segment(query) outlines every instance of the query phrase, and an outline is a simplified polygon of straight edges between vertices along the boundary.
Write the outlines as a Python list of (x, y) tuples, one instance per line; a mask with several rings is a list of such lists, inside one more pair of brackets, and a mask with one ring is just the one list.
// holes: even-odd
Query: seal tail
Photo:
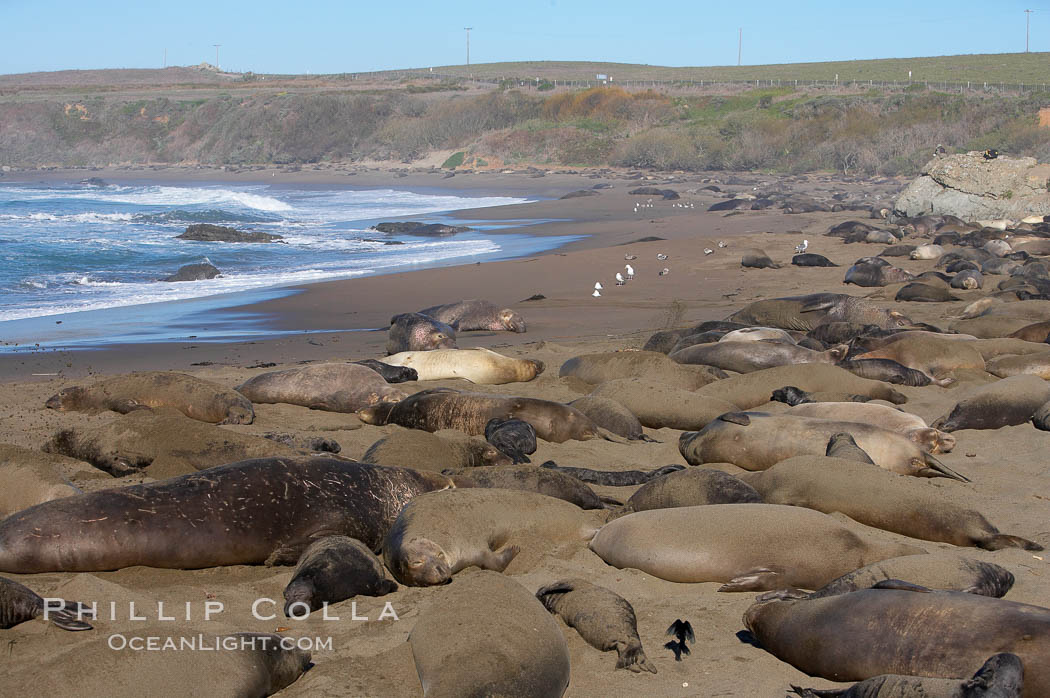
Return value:
[(608, 441), (616, 443), (627, 444), (631, 443), (631, 441), (612, 432), (602, 427), (598, 427), (596, 437)]
[(633, 672), (638, 673), (645, 671), (656, 674), (657, 670), (653, 664), (649, 661), (643, 650), (640, 640), (632, 638), (627, 644), (623, 650), (619, 652), (619, 657), (615, 667), (618, 669), (627, 669)]
[(926, 467), (919, 471), (919, 475), (927, 477), (944, 477), (957, 480), (963, 482), (971, 482), (970, 479), (955, 471), (945, 465), (928, 453), (923, 454)]
[(63, 600), (63, 608), (56, 610), (52, 609), (47, 612), (47, 620), (62, 629), (69, 631), (77, 631), (92, 630), (93, 626), (82, 620), (83, 617), (94, 618), (94, 613), (90, 608), (81, 606), (78, 602)]
[(977, 546), (985, 550), (994, 551), (1009, 548), (1020, 548), (1029, 551), (1043, 551), (1044, 547), (1034, 542), (1018, 536), (1003, 534), (996, 534), (976, 542)]

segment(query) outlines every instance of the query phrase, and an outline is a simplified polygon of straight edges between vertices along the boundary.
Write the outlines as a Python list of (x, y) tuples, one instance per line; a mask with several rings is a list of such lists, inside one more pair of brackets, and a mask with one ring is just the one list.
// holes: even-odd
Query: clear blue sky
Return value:
[(201, 0), (114, 2), (103, 0), (0, 0), (0, 25), (3, 29), (0, 74), (69, 69), (161, 67), (166, 47), (168, 66), (215, 62), (214, 44), (220, 44), (219, 61), (223, 69), (272, 73), (335, 73), (459, 64), (466, 62), (465, 27), (471, 26), (470, 49), (473, 63), (524, 60), (590, 60), (676, 66), (735, 65), (739, 27), (743, 29), (743, 64), (755, 64), (1024, 51), (1026, 8), (1032, 9), (1030, 50), (1050, 52), (1050, 0), (997, 0), (942, 2), (887, 0), (881, 2), (801, 1), (607, 0), (488, 0), (302, 1), (296, 2)]

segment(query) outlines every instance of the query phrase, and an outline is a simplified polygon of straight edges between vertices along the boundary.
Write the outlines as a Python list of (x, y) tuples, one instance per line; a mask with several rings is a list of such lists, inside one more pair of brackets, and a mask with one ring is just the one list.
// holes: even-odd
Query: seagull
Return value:
[(592, 294), (593, 297), (601, 297), (601, 295), (600, 291), (596, 288)]
[(802, 243), (796, 246), (796, 254), (800, 254), (805, 253), (808, 248), (808, 240), (804, 239)]
[(659, 253), (657, 255), (657, 259), (662, 261), (667, 259), (669, 257), (665, 254)]
[(621, 273), (617, 272), (615, 276), (616, 280), (616, 284), (617, 286), (621, 286), (625, 284), (625, 282), (624, 278)]
[(595, 283), (594, 287), (595, 291), (599, 291), (603, 289), (604, 288), (600, 281)]
[(708, 255), (713, 253), (713, 250), (709, 248), (704, 248), (704, 250), (703, 251), (705, 255)]
[(719, 240), (717, 244), (718, 248), (724, 248), (728, 247), (728, 243), (727, 242), (723, 240)]
[(659, 276), (664, 276), (669, 274), (670, 272), (669, 268), (664, 268), (659, 272)]
[(634, 270), (632, 266), (628, 264), (629, 265), (625, 265), (625, 269), (627, 274), (627, 279), (630, 280), (634, 278)]
[(627, 261), (632, 261), (636, 259), (637, 259), (637, 255), (625, 254), (624, 259)]

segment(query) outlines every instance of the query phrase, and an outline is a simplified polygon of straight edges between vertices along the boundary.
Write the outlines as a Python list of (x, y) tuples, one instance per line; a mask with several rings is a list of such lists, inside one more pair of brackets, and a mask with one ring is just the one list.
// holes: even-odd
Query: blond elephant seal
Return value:
[(907, 401), (907, 397), (886, 383), (859, 377), (844, 369), (828, 364), (803, 364), (799, 365), (782, 366), (731, 377), (702, 387), (695, 391), (696, 395), (717, 398), (734, 404), (741, 409), (749, 409), (770, 402), (774, 391), (787, 386), (793, 386), (805, 392), (823, 392), (859, 395), (901, 404)]
[(928, 453), (947, 453), (953, 450), (956, 440), (951, 434), (929, 427), (922, 418), (895, 408), (875, 403), (841, 402), (812, 402), (799, 404), (788, 409), (783, 414), (794, 416), (864, 423), (902, 434)]
[(700, 506), (660, 509), (629, 514), (603, 526), (590, 543), (591, 549), (608, 564), (621, 569), (632, 568), (671, 582), (723, 582), (720, 591), (759, 591), (788, 587), (819, 588), (849, 571), (881, 559), (921, 553), (921, 549), (914, 546), (859, 535), (827, 515), (806, 508), (766, 504), (714, 504)]
[(466, 349), (441, 349), (429, 351), (409, 351), (390, 355), (384, 359), (384, 363), (415, 369), (419, 380), (438, 380), (460, 378), (476, 383), (493, 385), (530, 381), (543, 372), (545, 363), (537, 360), (507, 357), (485, 348)]
[(350, 413), (381, 403), (397, 402), (407, 396), (406, 392), (389, 384), (373, 369), (354, 363), (325, 363), (265, 373), (254, 377), (238, 386), (237, 390), (253, 402), (266, 404), (285, 403), (326, 411)]
[(460, 698), (468, 696), (499, 696), (507, 698), (557, 698), (566, 692), (570, 678), (570, 655), (565, 637), (558, 623), (526, 588), (513, 579), (495, 572), (479, 571), (467, 575), (440, 591), (420, 613), (408, 639), (424, 698)]

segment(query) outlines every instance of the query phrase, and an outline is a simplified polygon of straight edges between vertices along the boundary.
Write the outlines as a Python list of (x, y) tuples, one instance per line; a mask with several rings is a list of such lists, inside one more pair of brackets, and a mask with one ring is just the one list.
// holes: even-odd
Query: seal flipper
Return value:
[(274, 549), (264, 563), (266, 567), (277, 566), (285, 566), (297, 564), (303, 553), (315, 540), (330, 536), (344, 535), (340, 532), (333, 530), (321, 530), (313, 532), (308, 535), (283, 542)]
[(926, 587), (908, 582), (898, 579), (886, 579), (878, 582), (869, 588), (872, 589), (908, 591), (922, 593), (933, 593), (932, 590)]
[(490, 570), (502, 573), (514, 558), (520, 551), (520, 547), (516, 545), (509, 545), (501, 551), (497, 553), (492, 551), (485, 551), (476, 566), (486, 570)]
[(923, 477), (944, 477), (957, 480), (963, 482), (971, 482), (970, 479), (949, 468), (931, 455), (927, 453), (923, 453), (923, 457), (925, 462), (925, 467), (917, 471), (917, 475)]
[[(85, 617), (94, 618), (96, 613), (89, 607), (83, 606), (77, 602), (63, 600), (63, 605), (61, 609), (48, 608), (46, 615), (46, 619), (58, 627), (68, 631), (77, 631), (90, 630), (94, 627), (81, 619)], [(41, 606), (40, 616), (44, 616), (44, 610)]]
[[(644, 670), (654, 674), (658, 672), (653, 664), (649, 661), (643, 650), (640, 640), (636, 639), (632, 639), (621, 650), (621, 645), (618, 644), (616, 648), (619, 656), (616, 665), (616, 669), (627, 669), (633, 672), (639, 673)], [(688, 655), (688, 647), (684, 650)]]
[(804, 688), (791, 684), (791, 691), (803, 698), (836, 698), (840, 696), (844, 696), (851, 688), (841, 689), (827, 689), (821, 690)]
[(719, 416), (717, 419), (726, 422), (746, 426), (750, 425), (750, 417), (744, 412), (728, 412)]
[(763, 591), (777, 588), (778, 581), (783, 575), (785, 571), (774, 568), (758, 568), (736, 577), (719, 587), (718, 592)]
[(795, 588), (786, 588), (784, 589), (779, 589), (767, 592), (759, 595), (755, 598), (755, 603), (760, 602), (776, 600), (802, 600), (810, 598), (811, 594), (803, 590)]
[(1030, 551), (1043, 551), (1044, 547), (1034, 542), (1021, 537), (1007, 534), (996, 534), (975, 542), (980, 549), (992, 551), (1008, 548), (1020, 548)]

